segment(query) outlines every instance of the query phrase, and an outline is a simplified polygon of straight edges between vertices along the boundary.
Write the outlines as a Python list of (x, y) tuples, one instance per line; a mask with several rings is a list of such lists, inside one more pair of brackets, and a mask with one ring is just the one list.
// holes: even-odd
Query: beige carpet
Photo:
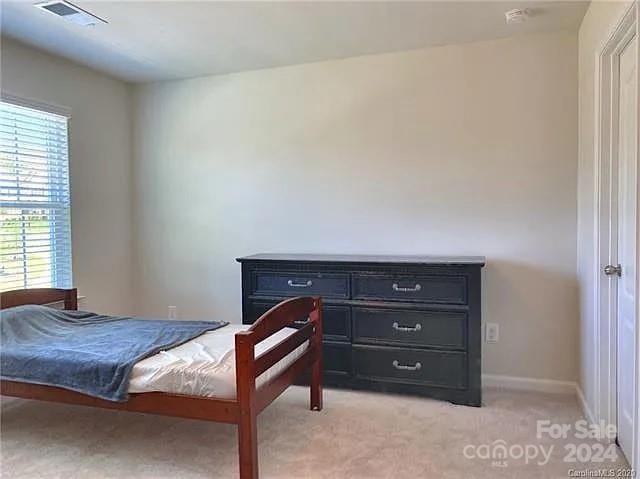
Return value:
[[(325, 409), (321, 413), (308, 411), (307, 389), (295, 387), (290, 389), (261, 415), (259, 425), (261, 478), (537, 478), (567, 477), (569, 469), (602, 469), (625, 467), (624, 459), (597, 464), (570, 464), (563, 462), (566, 442), (584, 443), (570, 436), (567, 440), (536, 439), (536, 419), (571, 424), (581, 417), (574, 397), (494, 390), (485, 392), (485, 408), (471, 408), (423, 398), (337, 390), (325, 390)], [(12, 399), (2, 402), (1, 468), (3, 478), (173, 478), (232, 478), (237, 476), (237, 460), (235, 426)], [(508, 447), (515, 445), (555, 446), (548, 465), (525, 464), (524, 458), (509, 458), (505, 467), (494, 465), (490, 459), (466, 459), (463, 453), (466, 445), (492, 444), (495, 440), (504, 440)]]

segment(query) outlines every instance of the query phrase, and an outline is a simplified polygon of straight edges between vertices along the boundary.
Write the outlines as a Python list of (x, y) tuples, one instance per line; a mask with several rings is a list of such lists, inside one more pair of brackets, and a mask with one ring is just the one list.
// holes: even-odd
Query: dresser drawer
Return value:
[(352, 349), (351, 344), (345, 343), (323, 342), (323, 368), (325, 374), (337, 376), (350, 376), (352, 372)]
[(458, 304), (467, 304), (467, 277), (460, 275), (443, 276), (429, 275), (376, 275), (354, 274), (352, 279), (353, 285), (353, 299), (379, 299), (403, 301), (415, 301), (435, 303)]
[(465, 350), (467, 343), (467, 315), (463, 312), (449, 312), (357, 308), (353, 308), (352, 313), (353, 317), (354, 341), (359, 342), (383, 342), (393, 344), (414, 345), (439, 348)]
[[(343, 340), (347, 341), (351, 339), (351, 312), (349, 307), (343, 306), (331, 306), (323, 305), (323, 336), (328, 339)], [(277, 301), (250, 301), (248, 305), (249, 311), (247, 316), (250, 323), (254, 322), (263, 314), (278, 303)], [(289, 327), (300, 327), (306, 323), (307, 318), (298, 318), (297, 324), (293, 324)]]
[(302, 296), (315, 295), (331, 298), (349, 298), (349, 275), (336, 273), (309, 273), (258, 271), (253, 272), (253, 294), (264, 295)]
[(355, 376), (359, 378), (409, 384), (417, 384), (459, 389), (465, 389), (467, 385), (467, 357), (465, 352), (442, 352), (400, 348), (354, 345), (353, 356)]

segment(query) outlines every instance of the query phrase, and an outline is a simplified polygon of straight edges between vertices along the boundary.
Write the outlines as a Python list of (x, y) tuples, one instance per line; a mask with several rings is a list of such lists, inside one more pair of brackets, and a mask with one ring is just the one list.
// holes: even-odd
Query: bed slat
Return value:
[(282, 393), (290, 385), (312, 364), (316, 357), (317, 348), (312, 344), (309, 349), (282, 373), (270, 381), (259, 388), (256, 392), (257, 400), (256, 399), (258, 413), (262, 411)]
[(310, 322), (303, 327), (278, 343), (259, 356), (255, 360), (255, 373), (256, 377), (260, 375), (305, 342), (313, 335), (314, 327)]

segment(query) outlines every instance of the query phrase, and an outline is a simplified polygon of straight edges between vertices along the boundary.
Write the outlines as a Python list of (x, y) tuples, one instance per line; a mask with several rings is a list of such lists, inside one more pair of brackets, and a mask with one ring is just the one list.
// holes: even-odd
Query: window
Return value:
[(71, 258), (70, 199), (68, 152), (68, 117), (1, 101), (0, 106), (0, 291), (25, 288), (54, 287), (70, 287), (72, 283)]

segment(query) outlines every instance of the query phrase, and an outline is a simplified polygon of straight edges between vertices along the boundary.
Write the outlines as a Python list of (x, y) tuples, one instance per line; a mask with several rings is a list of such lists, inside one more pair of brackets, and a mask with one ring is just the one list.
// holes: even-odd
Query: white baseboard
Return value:
[(544, 379), (485, 374), (482, 375), (483, 387), (490, 387), (504, 389), (566, 394), (575, 394), (579, 405), (587, 421), (591, 424), (596, 424), (595, 417), (590, 408), (580, 387), (576, 382)]
[(579, 385), (576, 385), (576, 393), (578, 400), (578, 402), (581, 408), (586, 420), (591, 424), (596, 424), (595, 418)]
[(483, 387), (489, 387), (530, 391), (553, 393), (572, 394), (576, 394), (577, 383), (566, 381), (521, 377), (517, 377), (498, 375), (484, 374), (482, 377)]

